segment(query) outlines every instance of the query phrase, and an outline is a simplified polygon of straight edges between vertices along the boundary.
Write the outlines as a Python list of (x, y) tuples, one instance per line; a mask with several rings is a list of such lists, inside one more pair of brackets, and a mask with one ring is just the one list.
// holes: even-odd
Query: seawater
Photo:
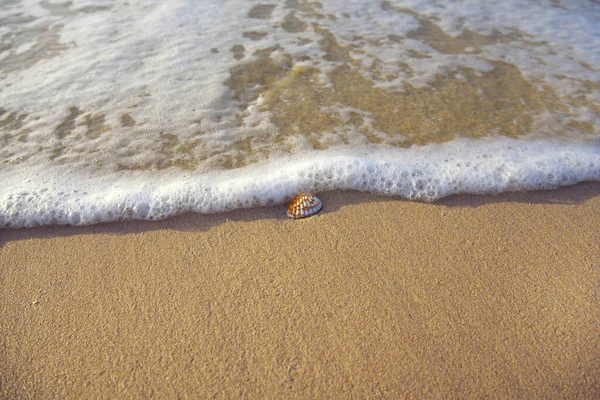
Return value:
[(384, 0), (275, 1), (261, 0), (132, 0), (128, 1), (94, 0), (52, 1), (12, 0), (0, 2), (0, 227), (20, 227), (53, 224), (86, 224), (125, 219), (158, 219), (186, 211), (212, 213), (238, 208), (282, 203), (300, 191), (352, 189), (427, 201), (458, 193), (476, 194), (553, 188), (583, 181), (600, 181), (600, 2), (593, 0), (504, 0), (500, 1)]

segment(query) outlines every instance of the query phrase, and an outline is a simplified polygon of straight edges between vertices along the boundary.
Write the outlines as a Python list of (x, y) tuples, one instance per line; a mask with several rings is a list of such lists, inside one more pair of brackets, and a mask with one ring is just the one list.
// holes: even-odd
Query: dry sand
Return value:
[(431, 205), (356, 193), (338, 192), (321, 194), (326, 210), (314, 217), (296, 222), (285, 218), (283, 206), (239, 211), (218, 215), (185, 215), (164, 221), (115, 223), (88, 227), (58, 227), (0, 231), (1, 378), (2, 394), (8, 398), (240, 397), (263, 398), (388, 397), (596, 398), (600, 397), (600, 184), (584, 184), (555, 191), (452, 198)]

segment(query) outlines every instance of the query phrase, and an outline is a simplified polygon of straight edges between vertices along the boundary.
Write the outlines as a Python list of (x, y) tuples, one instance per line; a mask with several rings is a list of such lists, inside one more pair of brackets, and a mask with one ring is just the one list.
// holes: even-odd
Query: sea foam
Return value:
[(158, 219), (188, 211), (212, 213), (241, 208), (283, 203), (300, 191), (357, 190), (427, 201), (458, 193), (476, 194), (552, 188), (600, 178), (600, 7), (595, 1), (532, 1), (348, 0), (271, 2), (263, 0), (142, 0), (75, 0), (68, 2), (19, 0), (0, 3), (0, 227), (19, 227), (54, 224), (81, 225), (128, 219)]
[(84, 225), (112, 221), (132, 219), (156, 220), (185, 212), (214, 213), (240, 208), (281, 204), (300, 191), (356, 190), (426, 201), (432, 201), (453, 194), (489, 194), (510, 191), (549, 189), (580, 182), (600, 180), (600, 142), (567, 142), (559, 140), (515, 140), (506, 138), (476, 140), (466, 139), (397, 151), (350, 151), (331, 153), (326, 157), (300, 156), (236, 170), (197, 174), (167, 173), (151, 176), (129, 172), (104, 176), (92, 176), (72, 171), (64, 174), (23, 173), (14, 172), (0, 196), (0, 227), (27, 227), (52, 224)]

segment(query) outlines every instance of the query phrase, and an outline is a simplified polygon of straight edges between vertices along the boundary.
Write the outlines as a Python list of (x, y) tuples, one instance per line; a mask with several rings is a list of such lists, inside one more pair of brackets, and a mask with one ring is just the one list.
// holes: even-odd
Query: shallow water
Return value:
[(62, 223), (87, 224), (120, 219), (157, 219), (185, 211), (218, 212), (234, 208), (280, 203), (301, 190), (355, 189), (430, 201), (455, 193), (483, 193), (550, 188), (586, 180), (600, 180), (600, 23), (600, 3), (593, 1), (468, 1), (453, 3), (429, 0), (339, 1), (314, 2), (293, 0), (279, 2), (203, 0), (155, 1), (80, 1), (62, 2), (13, 0), (0, 4), (0, 181), (0, 226), (27, 226)]

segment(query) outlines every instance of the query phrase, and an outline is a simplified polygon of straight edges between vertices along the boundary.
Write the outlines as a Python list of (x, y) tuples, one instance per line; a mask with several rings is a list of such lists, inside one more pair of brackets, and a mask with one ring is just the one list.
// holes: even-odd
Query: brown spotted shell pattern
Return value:
[(323, 205), (321, 201), (313, 195), (309, 193), (300, 193), (292, 200), (288, 208), (287, 213), (288, 217), (296, 219), (301, 218), (307, 217), (311, 215), (315, 214), (321, 210)]

